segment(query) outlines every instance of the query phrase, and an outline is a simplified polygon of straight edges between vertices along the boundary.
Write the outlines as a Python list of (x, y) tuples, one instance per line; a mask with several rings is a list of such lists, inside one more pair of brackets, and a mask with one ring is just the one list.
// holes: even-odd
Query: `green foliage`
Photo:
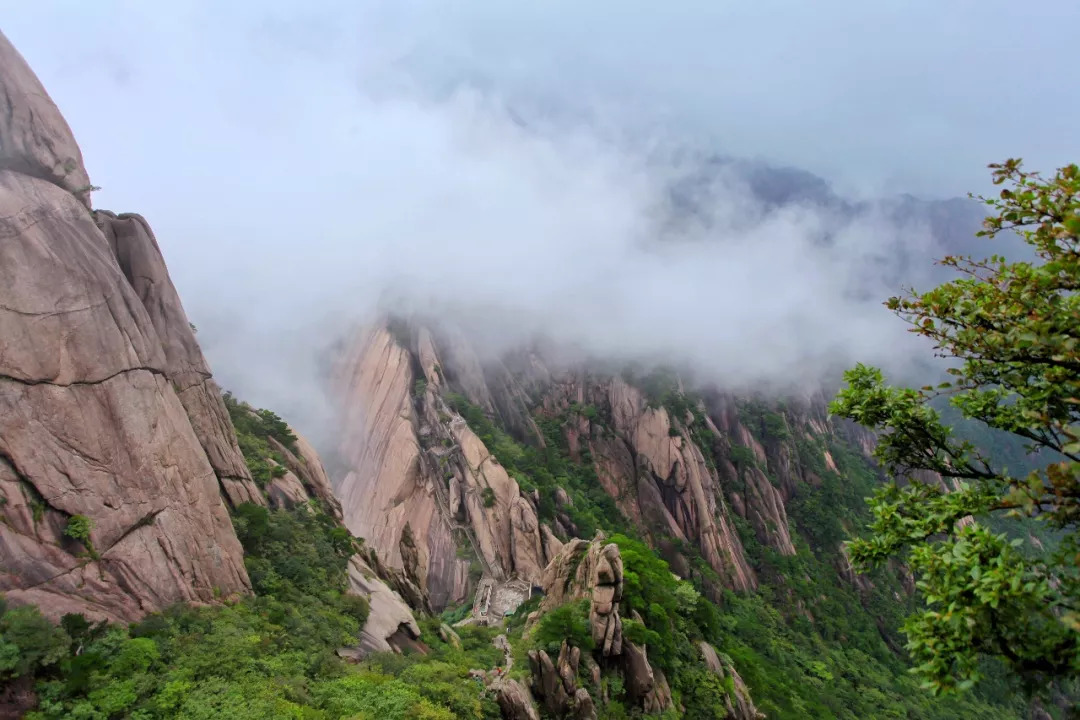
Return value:
[[(947, 256), (941, 264), (957, 269), (961, 277), (922, 294), (890, 299), (887, 305), (912, 326), (912, 331), (931, 339), (941, 355), (954, 359), (953, 382), (917, 390), (888, 387), (879, 370), (859, 365), (844, 376), (848, 384), (833, 403), (831, 411), (884, 433), (875, 456), (896, 475), (929, 470), (950, 479), (951, 489), (918, 480), (886, 486), (873, 497), (870, 536), (850, 542), (851, 557), (857, 567), (866, 568), (908, 551), (926, 605), (904, 625), (917, 672), (933, 692), (970, 688), (981, 676), (980, 657), (998, 657), (1034, 687), (1080, 676), (1080, 416), (1080, 172), (1073, 164), (1048, 179), (1023, 170), (1018, 159), (992, 166), (995, 184), (1006, 184), (999, 197), (983, 200), (994, 211), (980, 236), (1015, 231), (1033, 250), (1038, 261), (1010, 263), (998, 255), (983, 261)], [(999, 465), (944, 424), (931, 401), (943, 395), (964, 419), (1027, 441), (1030, 450), (1039, 450), (1042, 461), (1024, 474)], [(1045, 548), (1020, 548), (978, 524), (1016, 522), (1024, 515), (1044, 523), (1060, 535), (1061, 541)], [(977, 519), (975, 526), (960, 522), (969, 515)]]
[(338, 602), (338, 607), (343, 614), (354, 619), (359, 627), (363, 627), (370, 613), (370, 604), (367, 598), (359, 595), (348, 594), (341, 597)]
[(83, 543), (89, 545), (91, 541), (90, 536), (90, 532), (93, 526), (93, 521), (86, 516), (77, 514), (70, 517), (66, 526), (65, 531), (66, 535)]
[(87, 552), (91, 557), (96, 559), (98, 555), (92, 542), (90, 534), (94, 524), (92, 519), (84, 515), (76, 514), (69, 518), (65, 528), (64, 534), (82, 543), (86, 548)]
[(223, 397), (237, 436), (238, 443), (253, 478), (260, 487), (264, 487), (273, 479), (284, 475), (285, 458), (269, 444), (268, 439), (272, 438), (293, 453), (298, 455), (297, 437), (283, 420), (272, 411), (263, 409), (256, 410), (246, 403), (237, 400), (227, 391)]
[(503, 657), (491, 644), (493, 629), (462, 629), (462, 650), (434, 641), (431, 658), (406, 659), (388, 672), (376, 662), (355, 668), (345, 665), (336, 655), (337, 648), (353, 643), (370, 609), (366, 599), (345, 594), (347, 561), (356, 549), (355, 540), (326, 515), (303, 507), (287, 512), (244, 503), (233, 517), (257, 595), (230, 606), (196, 608), (177, 606), (127, 628), (92, 626), (79, 616), (66, 616), (62, 628), (49, 623), (32, 607), (15, 608), (0, 615), (0, 679), (26, 674), (36, 675), (40, 705), (28, 720), (63, 718), (179, 718), (183, 720), (289, 718), (328, 720), (342, 716), (437, 720), (498, 718), (497, 711), (468, 677), (469, 667), (489, 667)]
[(654, 646), (662, 642), (659, 634), (651, 630), (641, 622), (631, 618), (623, 619), (623, 639), (638, 645), (643, 645)]
[(349, 717), (378, 718), (388, 720), (453, 720), (455, 716), (449, 710), (435, 706), (429, 700), (421, 697), (414, 686), (385, 675), (369, 673), (356, 673), (315, 685), (313, 689), (313, 699), (331, 717)]
[(545, 447), (540, 448), (518, 442), (493, 422), (483, 411), (457, 393), (448, 393), (446, 398), (451, 407), (463, 416), (471, 428), (525, 492), (539, 490), (539, 515), (541, 520), (550, 522), (555, 516), (554, 496), (557, 489), (563, 488), (573, 500), (573, 507), (565, 510), (581, 536), (590, 537), (599, 529), (620, 529), (630, 532), (625, 519), (618, 510), (613, 500), (601, 486), (591, 463), (582, 458), (581, 464), (570, 459), (563, 428), (564, 419), (545, 417), (536, 418), (545, 440)]
[[(347, 584), (347, 567), (349, 558), (359, 549), (359, 541), (346, 532), (329, 516), (303, 505), (291, 510), (270, 510), (258, 505), (243, 503), (234, 511), (234, 526), (245, 551), (245, 561), (252, 584), (257, 593), (273, 596), (292, 603), (308, 603), (315, 599), (340, 605), (339, 599)], [(358, 611), (353, 600), (348, 613), (354, 616)]]
[(824, 446), (808, 441), (799, 447), (799, 461), (815, 473), (819, 481), (814, 487), (800, 482), (795, 495), (787, 505), (789, 520), (794, 520), (801, 534), (821, 558), (834, 557), (841, 543), (848, 538), (851, 529), (865, 522), (868, 517), (864, 502), (880, 485), (879, 479), (863, 459), (844, 446), (837, 443), (830, 444), (827, 448), (837, 467), (837, 472), (827, 469), (823, 460)]
[(442, 621), (450, 625), (452, 625), (464, 619), (470, 615), (472, 610), (472, 602), (466, 601), (456, 608), (448, 608), (442, 612), (441, 617)]
[(686, 709), (682, 717), (686, 720), (711, 720), (727, 717), (725, 704), (728, 694), (727, 684), (718, 675), (700, 665), (688, 668), (679, 674), (677, 686)]
[[(862, 611), (859, 599), (852, 590), (835, 584), (822, 566), (804, 565), (801, 572), (816, 575), (810, 586), (800, 589), (797, 596), (804, 604), (812, 594), (831, 591), (836, 599), (814, 610), (818, 622), (830, 611), (832, 628), (821, 634), (793, 605), (793, 599), (774, 595), (770, 587), (764, 594), (740, 596), (730, 593), (724, 596), (721, 631), (709, 640), (727, 654), (748, 686), (757, 707), (772, 720), (796, 720), (800, 718), (859, 720), (866, 718), (923, 718), (929, 720), (953, 720), (958, 717), (1002, 720), (1019, 718), (1023, 705), (1006, 700), (993, 704), (983, 696), (941, 699), (919, 691), (917, 683), (904, 672), (902, 660), (887, 648), (876, 630), (873, 617)], [(696, 687), (692, 671), (688, 681), (683, 670), (676, 672), (672, 684), (682, 692), (685, 700), (688, 687)]]
[[(623, 616), (630, 619), (636, 611), (644, 620), (643, 638), (653, 641), (649, 645), (649, 658), (666, 671), (673, 671), (677, 666), (677, 655), (681, 648), (689, 647), (691, 641), (704, 636), (697, 622), (699, 605), (706, 602), (690, 583), (675, 578), (666, 563), (641, 541), (616, 534), (609, 539), (619, 547), (624, 566)], [(631, 625), (631, 634), (639, 632)]]
[(634, 379), (633, 383), (645, 394), (648, 406), (654, 408), (665, 408), (673, 420), (683, 422), (688, 413), (692, 413), (695, 409), (694, 400), (682, 390), (677, 374), (669, 368), (658, 368), (639, 378)]
[(70, 640), (69, 636), (42, 616), (35, 606), (24, 606), (6, 609), (0, 604), (0, 681), (34, 673), (54, 665), (64, 657), (69, 650)]
[(746, 446), (739, 444), (731, 444), (729, 451), (729, 458), (734, 465), (740, 470), (748, 468), (756, 467), (758, 464), (756, 456), (752, 449)]
[[(469, 668), (489, 668), (504, 661), (503, 653), (491, 644), (497, 628), (460, 628), (461, 647), (449, 646), (437, 637), (438, 619), (424, 620), (424, 638), (430, 647), (429, 654), (375, 656), (359, 666), (348, 665), (337, 656), (337, 649), (354, 643), (371, 609), (366, 598), (346, 594), (348, 561), (363, 545), (314, 502), (286, 512), (245, 502), (234, 510), (233, 525), (245, 551), (245, 563), (256, 594), (233, 604), (213, 607), (176, 606), (127, 627), (92, 624), (80, 615), (66, 615), (58, 628), (32, 607), (6, 608), (0, 597), (0, 686), (25, 675), (33, 679), (40, 704), (26, 719), (235, 720), (370, 718), (381, 720), (497, 720), (498, 707), (468, 675)], [(241, 437), (260, 454), (247, 457), (269, 458), (267, 439), (288, 440), (272, 413), (257, 412), (228, 398)], [(67, 534), (88, 544), (90, 524), (73, 515)]]
[(740, 421), (761, 441), (772, 441), (789, 439), (791, 435), (787, 422), (782, 414), (776, 411), (760, 400), (751, 400), (740, 403), (739, 410)]
[[(0, 682), (18, 675), (33, 675), (41, 702), (29, 720), (60, 718), (205, 719), (301, 718), (307, 720), (398, 718), (496, 720), (501, 715), (491, 695), (469, 676), (469, 669), (502, 666), (505, 656), (491, 641), (502, 631), (513, 641), (515, 678), (528, 672), (527, 650), (538, 646), (555, 653), (563, 640), (593, 652), (588, 598), (546, 612), (523, 638), (525, 618), (542, 600), (535, 596), (508, 619), (505, 629), (471, 626), (457, 629), (461, 643), (447, 643), (438, 636), (440, 623), (468, 615), (469, 603), (438, 618), (419, 618), (427, 653), (375, 654), (356, 667), (340, 661), (335, 650), (354, 641), (370, 610), (365, 600), (346, 594), (348, 559), (362, 543), (314, 504), (285, 512), (247, 503), (234, 509), (233, 520), (256, 596), (228, 606), (195, 608), (178, 606), (127, 628), (92, 625), (80, 616), (66, 616), (58, 629), (31, 608), (0, 609)], [(980, 672), (995, 678), (961, 699), (933, 700), (903, 673), (903, 660), (885, 644), (904, 609), (896, 579), (885, 571), (874, 574), (875, 589), (863, 597), (837, 578), (834, 568), (836, 546), (846, 526), (867, 519), (862, 499), (874, 487), (876, 477), (859, 456), (840, 445), (828, 445), (840, 472), (823, 472), (823, 441), (799, 444), (821, 464), (821, 488), (800, 484), (790, 509), (798, 555), (789, 558), (746, 542), (763, 585), (758, 593), (719, 595), (693, 545), (679, 546), (693, 568), (693, 582), (677, 578), (654, 550), (628, 534), (613, 534), (624, 562), (623, 639), (647, 647), (650, 661), (668, 677), (678, 707), (662, 717), (720, 718), (735, 685), (704, 667), (698, 645), (705, 640), (726, 653), (749, 686), (756, 703), (773, 720), (801, 718), (983, 718), (997, 720), (1019, 717), (1015, 707), (1008, 707), (1008, 686), (994, 666), (980, 665)], [(585, 537), (599, 529), (632, 531), (594, 476), (588, 456), (572, 461), (563, 435), (564, 417), (537, 418), (548, 447), (540, 449), (519, 443), (461, 397), (450, 401), (523, 487), (540, 489), (542, 517), (551, 518), (554, 488), (564, 487), (575, 503), (569, 514)], [(600, 718), (639, 718), (640, 712), (613, 666), (601, 663), (610, 702), (597, 706)], [(246, 431), (247, 450), (265, 461), (269, 435)], [(699, 421), (681, 428), (710, 456), (710, 438)], [(690, 396), (680, 393), (666, 397), (671, 413), (697, 407)], [(571, 410), (589, 418), (595, 432), (604, 432), (602, 415), (586, 406)], [(760, 425), (769, 438), (777, 428), (763, 409)], [(403, 540), (415, 542), (407, 525)]]
[(536, 647), (547, 650), (550, 654), (557, 653), (564, 639), (572, 646), (578, 647), (585, 651), (590, 651), (595, 647), (589, 624), (589, 614), (590, 602), (587, 598), (575, 602), (567, 603), (544, 614), (532, 635), (532, 640)]
[[(873, 575), (875, 586), (865, 598), (837, 577), (834, 566), (843, 523), (865, 518), (864, 497), (876, 483), (874, 473), (856, 453), (839, 444), (828, 447), (841, 472), (826, 475), (822, 488), (800, 486), (800, 499), (825, 489), (829, 504), (820, 509), (823, 517), (838, 518), (836, 525), (825, 528), (830, 537), (813, 552), (796, 531), (797, 556), (787, 558), (764, 546), (752, 551), (763, 586), (758, 593), (743, 596), (725, 592), (719, 608), (699, 593), (691, 583), (677, 579), (651, 549), (640, 542), (616, 535), (610, 539), (619, 546), (624, 563), (623, 636), (633, 642), (645, 641), (651, 661), (663, 670), (689, 717), (716, 717), (731, 684), (704, 670), (697, 646), (703, 639), (728, 654), (748, 686), (756, 704), (772, 719), (821, 718), (917, 717), (944, 720), (960, 717), (1017, 718), (1019, 709), (1010, 706), (1008, 686), (1000, 682), (989, 689), (999, 694), (992, 702), (986, 692), (963, 700), (934, 700), (904, 673), (903, 660), (886, 643), (891, 641), (889, 627), (897, 628), (906, 607), (896, 600), (905, 596), (895, 577), (880, 571)], [(794, 502), (791, 511), (800, 529), (810, 524), (805, 503)], [(632, 617), (634, 610), (643, 615), (645, 635)], [(813, 451), (820, 460), (824, 448), (814, 443)]]
[(490, 508), (494, 506), (496, 501), (496, 496), (494, 491), (491, 487), (485, 486), (481, 493), (482, 503), (485, 508)]

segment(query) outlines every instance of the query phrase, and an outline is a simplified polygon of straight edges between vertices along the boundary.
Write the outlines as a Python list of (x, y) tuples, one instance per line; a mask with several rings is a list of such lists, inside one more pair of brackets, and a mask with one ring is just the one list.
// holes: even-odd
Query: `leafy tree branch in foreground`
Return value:
[[(952, 382), (915, 389), (889, 387), (878, 369), (859, 365), (845, 374), (846, 385), (829, 408), (832, 412), (880, 432), (876, 457), (896, 479), (870, 500), (873, 517), (867, 537), (852, 540), (848, 546), (855, 567), (864, 570), (905, 552), (925, 605), (904, 626), (915, 671), (933, 693), (971, 687), (980, 677), (980, 661), (987, 656), (1002, 660), (1034, 690), (1053, 682), (1075, 682), (1080, 673), (1080, 553), (1077, 526), (1080, 515), (1080, 241), (1080, 171), (1075, 164), (1061, 168), (1050, 179), (1023, 169), (1019, 159), (991, 167), (995, 184), (1004, 186), (998, 197), (979, 197), (992, 211), (979, 236), (1015, 233), (1035, 252), (1032, 261), (1010, 262), (998, 255), (984, 260), (949, 255), (940, 263), (956, 270), (960, 277), (927, 292), (892, 298), (885, 304), (935, 346), (936, 355), (949, 359)], [(929, 402), (943, 394), (963, 417), (1024, 439), (1038, 467), (1026, 475), (995, 464), (989, 448), (977, 448), (946, 427)], [(1017, 537), (1025, 518), (1033, 518), (1047, 529), (1040, 534), (1050, 542), (1025, 542)]]

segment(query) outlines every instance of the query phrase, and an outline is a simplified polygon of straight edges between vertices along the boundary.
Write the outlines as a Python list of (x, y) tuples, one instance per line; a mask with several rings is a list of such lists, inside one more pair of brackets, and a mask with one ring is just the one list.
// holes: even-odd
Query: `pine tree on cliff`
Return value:
[[(995, 184), (1006, 186), (997, 198), (979, 198), (994, 211), (980, 237), (1014, 231), (1036, 252), (1033, 262), (1009, 262), (998, 256), (979, 261), (964, 257), (947, 257), (940, 262), (962, 276), (928, 292), (888, 300), (887, 306), (912, 325), (912, 331), (933, 340), (939, 356), (951, 359), (953, 381), (934, 388), (903, 389), (886, 386), (880, 370), (860, 365), (846, 373), (847, 385), (831, 406), (832, 412), (882, 432), (876, 456), (897, 478), (920, 470), (941, 474), (953, 488), (917, 480), (889, 483), (870, 501), (874, 518), (868, 536), (851, 541), (848, 548), (855, 565), (864, 569), (906, 552), (925, 606), (904, 624), (915, 672), (934, 693), (971, 687), (979, 678), (982, 657), (1001, 659), (1033, 689), (1080, 676), (1080, 294), (1080, 173), (1076, 165), (1065, 166), (1049, 179), (1023, 169), (1019, 159), (991, 166)], [(1026, 475), (997, 465), (971, 443), (960, 440), (928, 403), (942, 394), (966, 418), (1023, 439), (1040, 467)], [(1032, 518), (1048, 527), (1046, 544), (1019, 539)]]

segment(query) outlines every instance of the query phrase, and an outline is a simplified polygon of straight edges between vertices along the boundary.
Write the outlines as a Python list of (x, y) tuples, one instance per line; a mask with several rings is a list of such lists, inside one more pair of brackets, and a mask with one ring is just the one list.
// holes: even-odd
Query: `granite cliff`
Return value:
[[(0, 589), (9, 604), (35, 604), (50, 619), (77, 612), (90, 619), (131, 622), (179, 602), (211, 603), (249, 594), (252, 588), (228, 510), (246, 504), (289, 509), (315, 501), (339, 522), (342, 512), (318, 453), (301, 435), (289, 447), (269, 437), (271, 456), (255, 460), (279, 466), (263, 487), (253, 478), (226, 405), (199, 346), (150, 225), (141, 216), (91, 209), (89, 178), (71, 130), (23, 58), (0, 33), (0, 569)], [(369, 600), (371, 608), (358, 647), (389, 650), (392, 638), (420, 634), (410, 608), (363, 554), (356, 554), (349, 567), (350, 591)]]
[(10, 601), (35, 603), (53, 617), (69, 612), (128, 621), (180, 601), (205, 602), (250, 590), (240, 546), (230, 524), (226, 501), (260, 500), (234, 438), (222, 400), (192, 332), (151, 230), (140, 217), (90, 210), (90, 181), (71, 130), (19, 53), (0, 35), (0, 490), (0, 554), (3, 560), (0, 587)]

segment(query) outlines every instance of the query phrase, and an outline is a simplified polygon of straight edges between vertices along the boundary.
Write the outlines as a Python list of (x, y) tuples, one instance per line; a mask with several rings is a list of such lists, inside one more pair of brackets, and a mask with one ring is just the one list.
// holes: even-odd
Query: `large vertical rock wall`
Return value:
[[(78, 146), (58, 110), (18, 52), (0, 35), (0, 520), (0, 589), (11, 602), (34, 602), (52, 617), (71, 612), (128, 621), (178, 601), (206, 601), (250, 590), (241, 552), (219, 489), (250, 484), (228, 420), (150, 231), (141, 219), (90, 213), (88, 178)], [(91, 525), (86, 538), (75, 530), (85, 517)]]
[[(374, 547), (388, 566), (399, 569), (420, 586), (434, 608), (458, 604), (469, 598), (470, 583), (485, 575), (499, 581), (516, 578), (537, 584), (545, 565), (562, 544), (537, 519), (537, 498), (525, 494), (466, 422), (445, 403), (441, 393), (445, 375), (454, 367), (490, 410), (491, 406), (482, 377), (463, 375), (471, 359), (462, 346), (444, 360), (432, 334), (423, 328), (391, 330), (383, 326), (374, 326), (361, 331), (336, 372), (343, 407), (341, 451), (347, 469), (336, 488), (347, 527)], [(471, 566), (474, 557), (481, 567)]]
[(565, 428), (572, 453), (588, 448), (600, 483), (631, 522), (646, 531), (657, 543), (664, 539), (693, 543), (711, 568), (733, 589), (746, 590), (756, 586), (757, 581), (730, 517), (720, 480), (681, 421), (673, 418), (664, 407), (650, 407), (641, 391), (617, 377), (590, 376), (583, 372), (570, 372), (558, 378), (543, 395), (544, 412), (565, 416), (571, 407), (588, 405), (597, 408), (604, 421), (571, 413)]

